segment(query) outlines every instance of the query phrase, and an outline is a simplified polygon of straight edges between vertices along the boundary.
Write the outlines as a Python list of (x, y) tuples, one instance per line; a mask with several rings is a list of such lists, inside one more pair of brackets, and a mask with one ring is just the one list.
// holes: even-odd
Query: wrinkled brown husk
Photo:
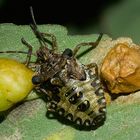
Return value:
[(130, 93), (136, 91), (140, 89), (140, 50), (139, 46), (136, 45), (131, 42), (123, 42), (123, 40), (122, 40), (119, 42), (115, 43), (114, 47), (110, 50), (103, 61), (101, 68), (101, 75), (111, 93), (117, 93), (115, 94), (122, 93)]

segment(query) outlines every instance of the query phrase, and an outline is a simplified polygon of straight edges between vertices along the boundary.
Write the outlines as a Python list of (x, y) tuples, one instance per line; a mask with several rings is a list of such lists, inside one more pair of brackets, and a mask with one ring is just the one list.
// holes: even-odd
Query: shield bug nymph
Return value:
[[(39, 67), (39, 71), (37, 71), (37, 74), (33, 77), (32, 82), (37, 85), (36, 88), (39, 92), (43, 92), (49, 96), (49, 101), (47, 102), (48, 106), (48, 111), (52, 112), (56, 112), (60, 115), (74, 122), (78, 125), (82, 125), (92, 127), (97, 125), (105, 120), (106, 110), (106, 102), (104, 96), (104, 91), (101, 85), (102, 85), (98, 74), (97, 66), (95, 63), (89, 64), (86, 66), (83, 65), (77, 60), (76, 55), (79, 49), (83, 46), (89, 45), (94, 47), (98, 45), (102, 37), (102, 33), (95, 42), (80, 43), (72, 50), (68, 48), (63, 51), (65, 52), (59, 53), (57, 52), (58, 48), (56, 38), (53, 34), (42, 33), (38, 30), (37, 26), (34, 21), (34, 25), (30, 25), (32, 29), (39, 41), (41, 46), (37, 52), (37, 59), (36, 63)], [(46, 36), (50, 36), (52, 39), (52, 49), (48, 48), (47, 40)], [(95, 70), (91, 70), (94, 66)]]
[[(104, 90), (101, 83), (98, 73), (97, 66), (95, 63), (92, 63), (86, 66), (81, 66), (83, 67), (85, 71), (86, 76), (85, 74), (86, 79), (81, 81), (82, 80), (78, 80), (71, 78), (66, 82), (65, 86), (62, 87), (58, 95), (59, 96), (59, 100), (52, 100), (52, 101), (48, 103), (48, 111), (51, 112), (58, 113), (59, 115), (64, 117), (78, 126), (83, 126), (93, 128), (97, 127), (105, 121), (106, 115), (106, 103), (104, 95)], [(94, 66), (95, 70), (93, 71), (92, 69)]]

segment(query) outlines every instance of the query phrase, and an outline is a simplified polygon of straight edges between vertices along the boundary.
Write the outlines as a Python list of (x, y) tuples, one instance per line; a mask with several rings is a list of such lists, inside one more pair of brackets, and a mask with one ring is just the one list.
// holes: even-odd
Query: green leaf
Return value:
[[(139, 108), (140, 108), (139, 104), (139, 100), (124, 103), (120, 101), (112, 103), (111, 105), (107, 107), (107, 119), (104, 125), (95, 130), (87, 131), (81, 131), (74, 128), (74, 127), (63, 124), (56, 119), (50, 119), (46, 117), (46, 104), (41, 98), (36, 100), (28, 101), (23, 103), (15, 108), (13, 108), (6, 118), (2, 120), (1, 117), (0, 130), (0, 139), (5, 140), (66, 140), (94, 140), (92, 139), (99, 140), (123, 140), (121, 139), (130, 140), (138, 140), (140, 136), (140, 128), (139, 130), (140, 122), (139, 118), (140, 114)], [(26, 41), (27, 41), (34, 46), (34, 51), (38, 49), (39, 45), (29, 26), (18, 26), (11, 24), (0, 24), (0, 51), (11, 50), (27, 50), (27, 48), (21, 43), (20, 38), (24, 37)], [(42, 25), (38, 28), (43, 32), (52, 33), (56, 36), (58, 43), (59, 51), (63, 51), (66, 48), (73, 48), (79, 43), (84, 42), (95, 41), (99, 36), (94, 34), (92, 35), (76, 35), (72, 36), (68, 34), (67, 30), (63, 26), (55, 25)], [(85, 63), (96, 62), (100, 66), (104, 57), (110, 48), (107, 42), (112, 41), (108, 36), (104, 35), (102, 41), (98, 47), (92, 50), (86, 54), (79, 58), (82, 63), (87, 64)], [(19, 60), (22, 62), (25, 60), (26, 56), (21, 54), (1, 54), (0, 57), (8, 57)], [(89, 48), (88, 46), (82, 48), (79, 53), (81, 53)]]

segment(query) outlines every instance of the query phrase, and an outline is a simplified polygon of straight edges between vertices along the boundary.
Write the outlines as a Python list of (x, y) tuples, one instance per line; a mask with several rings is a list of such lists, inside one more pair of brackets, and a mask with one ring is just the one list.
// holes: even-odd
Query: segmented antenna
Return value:
[(37, 29), (37, 26), (34, 15), (32, 6), (30, 6), (30, 7), (31, 16), (33, 21), (34, 27), (35, 25)]
[(38, 30), (37, 25), (35, 19), (33, 9), (31, 5), (30, 7), (30, 11), (33, 23), (34, 24), (30, 24), (30, 26), (34, 33), (38, 39), (39, 43), (40, 43), (41, 47), (46, 46), (46, 44), (44, 38)]

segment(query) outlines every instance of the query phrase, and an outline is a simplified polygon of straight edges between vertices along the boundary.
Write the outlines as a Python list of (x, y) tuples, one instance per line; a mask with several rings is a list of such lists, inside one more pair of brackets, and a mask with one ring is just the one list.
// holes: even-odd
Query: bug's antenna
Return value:
[(43, 42), (45, 42), (44, 39), (41, 34), (38, 30), (37, 25), (35, 19), (33, 9), (31, 5), (30, 7), (30, 11), (33, 22), (33, 24), (30, 24), (30, 26), (34, 33), (38, 39), (40, 44), (41, 44), (42, 47), (44, 45), (42, 44), (47, 45)]
[(37, 27), (37, 25), (35, 19), (33, 10), (32, 6), (30, 6), (30, 10), (32, 19), (33, 20), (33, 24)]

